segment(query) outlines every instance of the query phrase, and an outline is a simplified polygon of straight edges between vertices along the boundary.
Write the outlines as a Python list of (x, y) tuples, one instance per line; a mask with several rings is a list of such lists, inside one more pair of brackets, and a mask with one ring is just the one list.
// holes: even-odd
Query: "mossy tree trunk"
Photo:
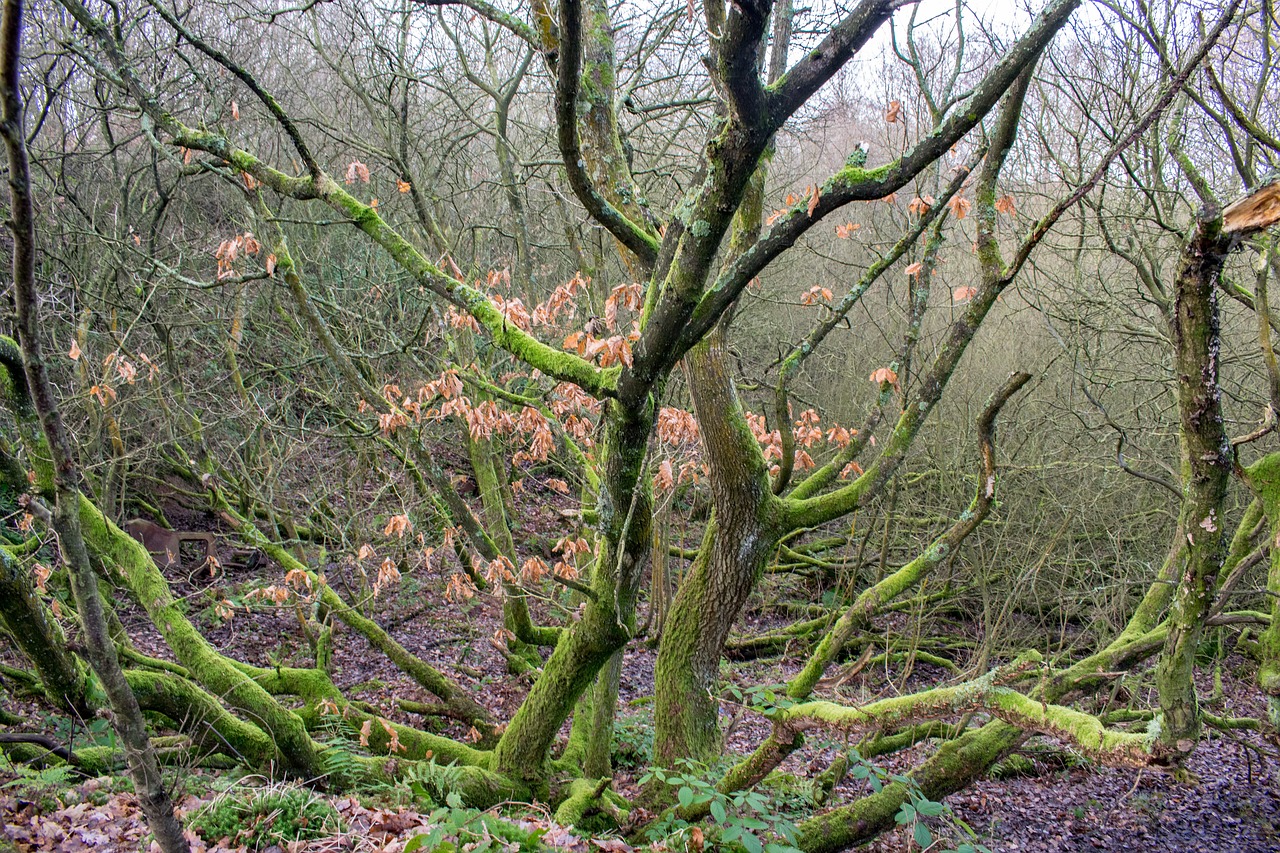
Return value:
[(1259, 497), (1268, 522), (1268, 532), (1271, 542), (1269, 568), (1267, 578), (1267, 592), (1271, 599), (1271, 623), (1259, 637), (1258, 644), (1261, 657), (1258, 675), (1259, 686), (1267, 697), (1269, 718), (1273, 726), (1280, 728), (1280, 453), (1271, 453), (1256, 462), (1245, 471), (1246, 480)]
[(772, 520), (777, 499), (771, 492), (764, 460), (744, 417), (725, 358), (723, 327), (718, 327), (685, 358), (702, 444), (711, 464), (710, 484), (715, 512), (697, 560), (676, 594), (661, 641), (655, 668), (655, 761), (668, 767), (680, 757), (709, 762), (721, 750), (717, 698), (720, 662), (728, 633), (777, 544), (780, 529)]
[(1222, 235), (1222, 216), (1217, 211), (1199, 218), (1181, 259), (1175, 286), (1174, 347), (1182, 451), (1183, 497), (1179, 524), (1188, 542), (1169, 617), (1169, 633), (1156, 672), (1161, 718), (1161, 741), (1177, 761), (1193, 750), (1202, 727), (1193, 676), (1196, 652), (1212, 600), (1216, 579), (1226, 557), (1223, 505), (1231, 472), (1232, 455), (1223, 424), (1219, 385), (1220, 334), (1216, 285), (1230, 241)]
[(35, 668), (45, 694), (53, 704), (86, 719), (93, 716), (93, 708), (89, 698), (90, 689), (89, 674), (83, 665), (69, 650), (61, 628), (47, 611), (33, 587), (27, 567), (6, 548), (0, 547), (0, 621), (15, 643)]
[(13, 292), (28, 393), (52, 462), (56, 501), (52, 525), (57, 534), (59, 550), (68, 569), (86, 655), (106, 695), (112, 714), (112, 723), (127, 758), (135, 791), (158, 846), (166, 853), (180, 853), (190, 849), (176, 815), (138, 703), (121, 669), (80, 526), (80, 475), (43, 356), (40, 298), (36, 291), (36, 259), (35, 218), (25, 140), (24, 114), (20, 78), (23, 11), (22, 0), (6, 0), (0, 20), (0, 127), (8, 155), (10, 195), (10, 228), (13, 234)]

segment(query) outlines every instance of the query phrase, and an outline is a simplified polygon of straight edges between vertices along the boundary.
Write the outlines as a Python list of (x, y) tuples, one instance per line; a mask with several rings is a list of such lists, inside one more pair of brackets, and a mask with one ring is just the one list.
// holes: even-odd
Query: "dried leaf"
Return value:
[(898, 385), (898, 376), (895, 371), (887, 367), (882, 367), (872, 372), (868, 379), (872, 382), (879, 385), (890, 384), (896, 388)]

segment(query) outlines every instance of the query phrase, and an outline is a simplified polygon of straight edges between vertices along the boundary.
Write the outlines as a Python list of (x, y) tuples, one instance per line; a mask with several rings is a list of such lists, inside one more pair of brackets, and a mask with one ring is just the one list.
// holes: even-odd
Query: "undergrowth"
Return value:
[(208, 842), (213, 843), (225, 838), (233, 845), (256, 851), (293, 841), (317, 840), (341, 832), (344, 828), (338, 812), (322, 798), (305, 788), (294, 786), (271, 786), (264, 788), (243, 788), (226, 792), (199, 810), (191, 819), (190, 826)]

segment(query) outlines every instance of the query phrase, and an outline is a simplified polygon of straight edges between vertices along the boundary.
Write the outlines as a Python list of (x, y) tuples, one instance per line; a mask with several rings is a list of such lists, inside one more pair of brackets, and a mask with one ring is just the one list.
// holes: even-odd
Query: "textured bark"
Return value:
[(1258, 675), (1259, 686), (1268, 699), (1268, 715), (1273, 726), (1280, 726), (1280, 546), (1275, 544), (1280, 541), (1280, 453), (1271, 453), (1256, 462), (1245, 471), (1246, 480), (1259, 498), (1268, 522), (1268, 531), (1272, 545), (1267, 580), (1267, 590), (1271, 599), (1271, 623), (1258, 637), (1260, 660)]
[(721, 655), (731, 627), (776, 546), (779, 531), (770, 521), (774, 503), (762, 457), (747, 424), (726, 363), (722, 328), (718, 328), (686, 357), (687, 372), (703, 445), (711, 461), (710, 485), (716, 511), (695, 564), (675, 596), (655, 666), (655, 761), (668, 766), (681, 757), (708, 761), (720, 751), (717, 690)]
[(1220, 339), (1216, 284), (1230, 241), (1223, 236), (1221, 214), (1215, 211), (1200, 218), (1182, 256), (1175, 285), (1174, 343), (1182, 451), (1183, 493), (1180, 523), (1188, 542), (1169, 617), (1170, 629), (1156, 673), (1161, 717), (1160, 740), (1177, 761), (1193, 751), (1202, 726), (1193, 678), (1195, 654), (1212, 601), (1216, 579), (1226, 557), (1223, 506), (1231, 470), (1232, 455), (1223, 424), (1218, 380)]
[(635, 603), (642, 571), (647, 564), (651, 537), (652, 495), (647, 469), (646, 452), (654, 415), (651, 405), (638, 413), (610, 400), (604, 410), (604, 435), (601, 442), (602, 470), (597, 506), (599, 536), (590, 589), (581, 619), (563, 632), (542, 673), (511, 720), (495, 749), (493, 770), (529, 784), (534, 791), (546, 790), (548, 756), (560, 727), (611, 656), (631, 638), (635, 629)]
[(87, 672), (81, 663), (68, 649), (66, 639), (56, 621), (51, 618), (38, 596), (25, 566), (5, 548), (0, 548), (0, 621), (15, 643), (35, 668), (46, 696), (55, 705), (85, 719), (93, 717), (93, 704), (90, 700), (90, 685)]
[(19, 77), (23, 10), (21, 0), (5, 0), (0, 26), (0, 93), (3, 111), (0, 128), (8, 153), (11, 214), (9, 225), (13, 233), (13, 293), (17, 308), (17, 323), (29, 393), (52, 459), (56, 499), (53, 520), (60, 551), (68, 569), (87, 657), (110, 703), (113, 724), (127, 758), (135, 791), (157, 843), (167, 853), (177, 853), (190, 849), (176, 815), (154, 749), (148, 736), (140, 707), (125, 678), (118, 659), (80, 527), (79, 473), (43, 357), (39, 301), (35, 288), (35, 233), (29, 167), (25, 145), (24, 114)]

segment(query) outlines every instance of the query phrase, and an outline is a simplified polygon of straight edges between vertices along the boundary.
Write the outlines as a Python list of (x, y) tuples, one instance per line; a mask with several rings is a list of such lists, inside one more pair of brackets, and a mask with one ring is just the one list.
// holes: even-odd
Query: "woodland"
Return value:
[(1280, 14), (1272, 0), (814, 0), (528, 0), (4, 0), (0, 32), (0, 134), (6, 143), (0, 367), (0, 850), (743, 850), (1280, 850), (1280, 374), (1268, 288), (1280, 273)]

